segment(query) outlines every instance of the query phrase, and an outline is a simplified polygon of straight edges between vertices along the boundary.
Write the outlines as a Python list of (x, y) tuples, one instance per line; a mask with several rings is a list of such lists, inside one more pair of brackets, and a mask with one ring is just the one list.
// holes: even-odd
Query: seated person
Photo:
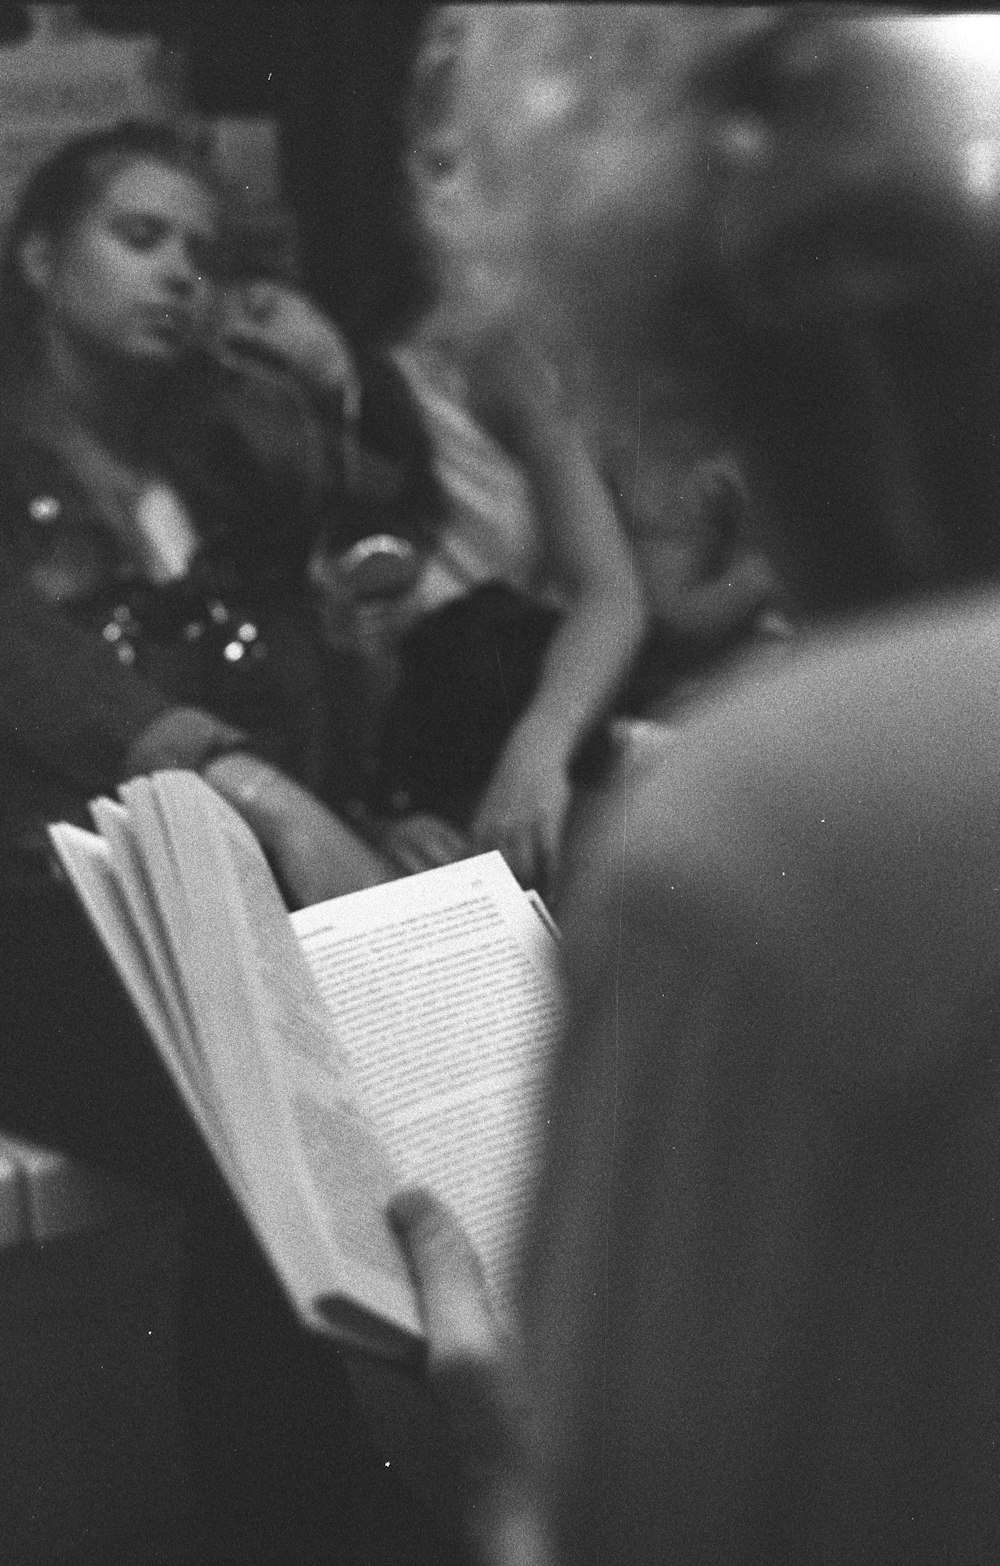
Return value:
[[(275, 244), (268, 232), (246, 234), (238, 225), (226, 245), (225, 278), (217, 288), (212, 333), (217, 356), (241, 382), (242, 372), (267, 370), (307, 404), (302, 421), (328, 474), (321, 523), (308, 564), (308, 578), (325, 643), (337, 665), (344, 724), (336, 771), (338, 798), (345, 813), (402, 873), (432, 867), (471, 851), (467, 839), (441, 817), (400, 804), (393, 786), (372, 786), (386, 713), (399, 679), (399, 609), (420, 569), (420, 546), (432, 534), (443, 500), (432, 470), (430, 445), (406, 385), (386, 354), (354, 349), (327, 314), (302, 290), (287, 244)], [(417, 790), (417, 803), (439, 802)]]
[(478, 849), (500, 848), (521, 880), (554, 895), (569, 796), (569, 762), (580, 740), (612, 710), (621, 696), (645, 622), (644, 603), (607, 490), (597, 474), (554, 373), (514, 325), (507, 323), (457, 332), (431, 346), (410, 345), (396, 352), (429, 433), (437, 477), (446, 497), (442, 515), (423, 541), (420, 574), (399, 602), (401, 682), (385, 721), (383, 761), (390, 784), (461, 826)]
[[(648, 638), (626, 692), (629, 710), (667, 709), (717, 663), (770, 628), (778, 588), (773, 570), (750, 536), (750, 502), (740, 453), (718, 421), (702, 366), (664, 352), (664, 343), (638, 322), (636, 302), (655, 295), (660, 266), (618, 218), (622, 202), (632, 201), (641, 163), (659, 168), (674, 112), (656, 88), (679, 68), (647, 17), (583, 7), (526, 13), (471, 7), (429, 18), (409, 100), (412, 193), (429, 271), (435, 278), (438, 316), (508, 315), (551, 353), (568, 388), (588, 452), (611, 492), (647, 606)], [(463, 417), (461, 386), (452, 387), (426, 351), (418, 359), (409, 345), (407, 365), (434, 422), (438, 458), (455, 495), (487, 521), (449, 530), (449, 563), (458, 568), (499, 546), (516, 569), (531, 571), (538, 537), (517, 473), (501, 463)], [(617, 79), (603, 92), (628, 51), (648, 72), (628, 93)]]
[[(30, 620), (33, 663), (11, 645), (22, 682), (3, 707), (22, 714), (7, 750), (5, 796), (22, 832), (52, 808), (78, 816), (85, 794), (133, 771), (164, 765), (200, 766), (263, 838), (293, 900), (304, 901), (386, 877), (391, 871), (319, 803), (337, 739), (329, 694), (333, 683), (303, 585), (324, 479), (321, 457), (277, 382), (232, 375), (201, 347), (221, 198), (209, 175), (181, 140), (165, 129), (128, 125), (69, 144), (31, 178), (11, 226), (1, 288), (3, 511), (0, 528), (4, 588), (22, 608), (3, 628), (8, 645)], [(88, 712), (119, 727), (116, 749), (99, 732), (82, 748)], [(73, 655), (80, 635), (92, 638), (103, 657)], [(76, 709), (60, 738), (55, 709)]]
[(230, 364), (204, 346), (223, 193), (183, 140), (162, 127), (127, 125), (70, 143), (30, 179), (11, 225), (0, 287), (0, 850), (3, 878), (0, 947), (3, 1125), (185, 1203), (187, 1249), (179, 1348), (192, 1486), (204, 1508), (205, 1559), (317, 1559), (314, 1530), (337, 1533), (343, 1560), (365, 1561), (396, 1544), (416, 1563), (422, 1521), (367, 1436), (336, 1356), (299, 1334), (218, 1183), (46, 851), (45, 821), (61, 817), (87, 822), (86, 800), (131, 775), (171, 765), (199, 769), (256, 830), (292, 902), (309, 902), (391, 877), (393, 868), (346, 827), (323, 801), (339, 741), (330, 666), (305, 572), (322, 515), (325, 451), (282, 378)]
[[(609, 503), (552, 377), (512, 329), (470, 332), (433, 352), (413, 344), (357, 360), (335, 327), (274, 265), (244, 254), (232, 263), (219, 315), (225, 358), (291, 367), (316, 404), (324, 429), (337, 435), (336, 462), (346, 479), (311, 569), (335, 639), (354, 636), (368, 654), (365, 720), (372, 738), (356, 785), (371, 819), (410, 806), (444, 815), (478, 848), (501, 847), (518, 874), (552, 891), (568, 795), (567, 761), (582, 735), (603, 717), (625, 684), (630, 644), (641, 637), (642, 606)], [(404, 851), (423, 848), (428, 864), (462, 851), (463, 839), (424, 818), (421, 832), (381, 829), (398, 863)], [(470, 505), (470, 482), (481, 491)]]
[[(459, 1418), (472, 1525), (492, 1566), (633, 1563), (983, 1563), (1000, 1553), (1000, 1252), (995, 1241), (1000, 1173), (1000, 1056), (998, 1052), (1000, 575), (998, 401), (1000, 223), (960, 171), (979, 114), (946, 47), (952, 19), (855, 16), (794, 8), (762, 14), (735, 46), (728, 18), (714, 14), (693, 38), (684, 15), (664, 12), (662, 40), (691, 73), (677, 85), (663, 188), (631, 207), (632, 240), (684, 213), (687, 257), (705, 282), (697, 321), (673, 310), (667, 265), (654, 320), (672, 357), (680, 339), (708, 356), (721, 418), (747, 453), (766, 549), (808, 630), (775, 668), (745, 675), (616, 781), (563, 902), (570, 1024), (552, 1079), (548, 1140), (523, 1267), (524, 1353), (520, 1381), (505, 1382), (505, 1351), (462, 1238), (431, 1199), (414, 1195), (394, 1209), (423, 1286), (433, 1369)], [(705, 178), (710, 154), (754, 112), (758, 155), (717, 183)]]

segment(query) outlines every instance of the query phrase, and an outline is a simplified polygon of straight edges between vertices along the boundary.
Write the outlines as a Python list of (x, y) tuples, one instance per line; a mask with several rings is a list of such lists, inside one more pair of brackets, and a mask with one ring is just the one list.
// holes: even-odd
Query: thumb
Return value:
[(449, 1208), (421, 1188), (409, 1188), (393, 1197), (388, 1215), (407, 1253), (420, 1297), (429, 1346), (428, 1369), (432, 1384), (449, 1416), (467, 1482), (477, 1489), (516, 1467), (520, 1454), (519, 1411), (509, 1345), (496, 1322), (479, 1257)]
[(479, 1256), (450, 1208), (421, 1187), (408, 1187), (394, 1196), (388, 1209), (389, 1218), (406, 1252), (419, 1295), (432, 1361), (455, 1358), (493, 1358), (497, 1349), (497, 1329)]

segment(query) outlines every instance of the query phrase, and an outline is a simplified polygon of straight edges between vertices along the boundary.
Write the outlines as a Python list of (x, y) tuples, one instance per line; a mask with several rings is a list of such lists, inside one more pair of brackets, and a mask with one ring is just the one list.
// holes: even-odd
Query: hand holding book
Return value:
[(429, 1382), (451, 1427), (453, 1447), (461, 1464), (457, 1477), (463, 1491), (464, 1514), (472, 1528), (483, 1559), (508, 1558), (502, 1542), (517, 1540), (516, 1559), (542, 1566), (551, 1558), (546, 1546), (540, 1506), (536, 1504), (527, 1461), (528, 1384), (518, 1341), (494, 1311), (478, 1255), (454, 1214), (426, 1190), (412, 1186), (396, 1195), (388, 1213), (403, 1246), (415, 1281), (428, 1345), (427, 1366)]
[(496, 853), (325, 902), (289, 917), (253, 833), (216, 793), (192, 773), (162, 773), (124, 785), (121, 803), (94, 802), (99, 837), (64, 824), (51, 829), (56, 847), (164, 1062), (303, 1320), (365, 1347), (403, 1353), (419, 1340), (420, 1316), (406, 1262), (385, 1214), (391, 1196), (405, 1180), (420, 1180), (455, 1205), (482, 1255), (494, 1289), (504, 1293), (531, 1176), (542, 1072), (562, 1017), (553, 933)]
[(303, 906), (392, 879), (391, 865), (345, 826), (316, 797), (269, 763), (248, 752), (234, 750), (212, 759), (201, 775), (244, 818), (265, 848), (295, 906)]

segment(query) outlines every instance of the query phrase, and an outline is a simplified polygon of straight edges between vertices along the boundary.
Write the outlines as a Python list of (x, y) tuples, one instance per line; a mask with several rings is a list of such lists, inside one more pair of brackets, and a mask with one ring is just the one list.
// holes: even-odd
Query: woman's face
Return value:
[(215, 196), (193, 176), (154, 161), (136, 160), (113, 172), (95, 201), (69, 231), (56, 241), (30, 235), (21, 254), (27, 274), (41, 296), (44, 323), (74, 342), (127, 362), (146, 365), (169, 364), (199, 337), (210, 294), (209, 257), (217, 235), (218, 211)]

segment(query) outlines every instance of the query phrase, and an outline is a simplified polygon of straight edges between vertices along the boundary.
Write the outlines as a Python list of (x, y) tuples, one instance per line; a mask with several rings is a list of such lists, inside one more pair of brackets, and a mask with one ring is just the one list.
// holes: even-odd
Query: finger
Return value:
[(498, 1333), (482, 1267), (477, 1253), (449, 1207), (421, 1188), (410, 1187), (396, 1194), (389, 1206), (389, 1218), (403, 1245), (416, 1283), (432, 1358), (493, 1359), (498, 1351)]
[(429, 866), (440, 864), (454, 857), (453, 851), (452, 830), (435, 816), (418, 813), (407, 818), (401, 827), (407, 838), (422, 854)]
[(440, 866), (468, 856), (472, 849), (464, 837), (445, 823), (432, 816), (414, 815), (393, 826), (385, 836), (384, 845), (403, 870), (408, 873)]
[(342, 385), (344, 419), (349, 423), (357, 423), (361, 415), (362, 388), (353, 360), (348, 351)]
[(520, 877), (522, 885), (526, 890), (534, 890), (544, 897), (548, 883), (547, 854), (541, 823), (537, 822), (524, 834), (523, 855), (523, 868)]
[(500, 847), (502, 838), (498, 825), (489, 815), (479, 814), (473, 821), (469, 830), (469, 838), (474, 851), (478, 853), (483, 853)]
[(536, 860), (538, 867), (539, 883), (538, 890), (544, 894), (548, 893), (557, 880), (565, 828), (567, 809), (565, 805), (560, 805), (546, 813), (539, 819), (536, 829)]
[(473, 844), (477, 852), (483, 853), (495, 850), (500, 852), (508, 867), (518, 880), (522, 880), (524, 870), (521, 863), (517, 832), (513, 828), (507, 829), (498, 823), (485, 822), (473, 831), (472, 838)]
[(468, 857), (472, 851), (472, 845), (467, 837), (448, 823), (435, 818), (429, 818), (429, 840), (433, 843), (435, 852), (439, 862), (448, 862)]
[(540, 852), (540, 864), (539, 883), (536, 889), (546, 899), (551, 899), (558, 884), (562, 857), (562, 834), (558, 834), (548, 838)]
[(390, 858), (395, 870), (403, 876), (418, 874), (430, 868), (423, 853), (404, 837), (393, 835), (383, 841), (382, 849)]
[(247, 314), (257, 325), (264, 325), (270, 321), (274, 314), (278, 303), (278, 296), (275, 287), (269, 281), (261, 279), (252, 281), (245, 285), (243, 292), (243, 303)]
[(511, 826), (499, 838), (497, 844), (513, 874), (524, 888), (529, 888), (534, 884), (536, 877), (536, 856), (533, 830), (531, 826)]
[(515, 1466), (519, 1452), (518, 1425), (509, 1350), (495, 1321), (482, 1268), (473, 1246), (449, 1209), (421, 1188), (410, 1188), (394, 1196), (387, 1212), (406, 1250), (419, 1295), (429, 1346), (428, 1369), (435, 1390), (450, 1417), (467, 1481), (475, 1488), (494, 1480), (501, 1471)]

